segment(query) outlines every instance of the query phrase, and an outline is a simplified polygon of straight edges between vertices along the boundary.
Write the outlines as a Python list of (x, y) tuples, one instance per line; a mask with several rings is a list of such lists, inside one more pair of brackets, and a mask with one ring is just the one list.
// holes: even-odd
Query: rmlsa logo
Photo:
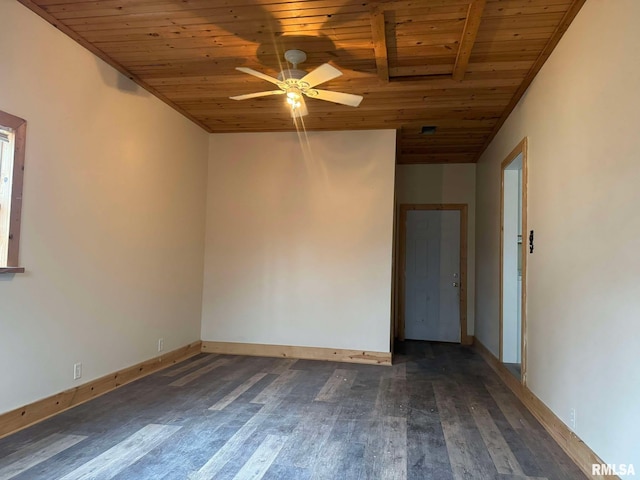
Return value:
[(606, 475), (629, 476), (635, 476), (635, 469), (633, 464), (592, 464), (592, 475)]

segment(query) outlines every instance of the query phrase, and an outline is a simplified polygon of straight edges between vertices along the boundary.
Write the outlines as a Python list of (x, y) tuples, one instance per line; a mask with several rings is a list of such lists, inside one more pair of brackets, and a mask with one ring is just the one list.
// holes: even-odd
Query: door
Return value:
[(406, 217), (405, 272), (405, 338), (410, 339), (460, 343), (460, 210), (409, 210)]

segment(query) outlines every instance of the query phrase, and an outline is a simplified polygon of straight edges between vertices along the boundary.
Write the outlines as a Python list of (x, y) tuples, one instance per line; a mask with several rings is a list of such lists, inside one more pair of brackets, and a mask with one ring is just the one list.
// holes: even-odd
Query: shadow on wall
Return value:
[(96, 66), (99, 73), (103, 80), (104, 84), (121, 92), (144, 97), (148, 97), (152, 95), (146, 90), (107, 64), (99, 58), (95, 57)]

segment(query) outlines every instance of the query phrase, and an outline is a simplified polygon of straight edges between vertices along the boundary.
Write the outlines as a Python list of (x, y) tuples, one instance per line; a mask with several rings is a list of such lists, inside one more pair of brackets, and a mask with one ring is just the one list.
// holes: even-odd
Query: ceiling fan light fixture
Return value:
[(301, 104), (301, 100), (302, 96), (300, 92), (297, 88), (289, 88), (286, 93), (286, 100), (292, 109), (300, 108)]
[(293, 104), (290, 104), (290, 114), (293, 119), (300, 118), (305, 116), (309, 113), (303, 98), (301, 96), (300, 99), (293, 102)]
[(290, 88), (286, 93), (287, 98), (292, 100), (296, 100), (301, 98), (301, 94), (300, 93), (297, 89), (293, 88)]

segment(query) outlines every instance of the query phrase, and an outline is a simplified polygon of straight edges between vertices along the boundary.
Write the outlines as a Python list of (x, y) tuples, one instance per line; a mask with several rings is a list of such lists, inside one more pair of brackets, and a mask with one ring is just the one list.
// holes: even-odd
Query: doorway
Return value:
[(398, 322), (397, 335), (399, 340), (409, 339), (469, 344), (466, 325), (467, 301), (466, 297), (467, 229), (467, 204), (427, 204), (413, 205), (401, 204), (400, 209), (399, 227), (398, 284)]
[(500, 360), (510, 372), (524, 384), (526, 375), (526, 251), (523, 239), (526, 234), (527, 190), (527, 142), (526, 137), (509, 155), (501, 164), (501, 234), (500, 279)]

